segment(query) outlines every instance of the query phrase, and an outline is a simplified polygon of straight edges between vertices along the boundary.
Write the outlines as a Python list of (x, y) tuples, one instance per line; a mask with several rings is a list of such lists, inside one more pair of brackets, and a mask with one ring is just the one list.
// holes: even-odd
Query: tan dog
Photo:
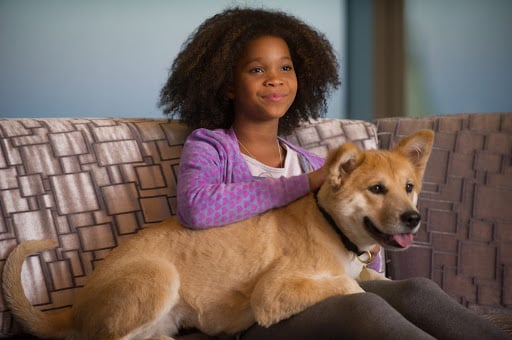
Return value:
[(413, 236), (419, 228), (420, 216), (415, 208), (425, 167), (432, 148), (433, 132), (425, 130), (403, 139), (392, 151), (363, 151), (351, 144), (345, 144), (329, 155), (326, 162), (330, 173), (317, 195), (310, 194), (284, 207), (232, 225), (200, 231), (183, 228), (174, 218), (143, 230), (117, 248), (96, 268), (79, 294), (72, 308), (56, 314), (44, 313), (32, 307), (24, 294), (20, 275), (23, 262), (28, 255), (55, 247), (55, 241), (25, 241), (13, 251), (5, 264), (3, 288), (6, 300), (16, 318), (30, 332), (41, 337), (91, 339), (135, 339), (175, 333), (179, 327), (196, 327), (208, 334), (231, 333), (245, 329), (255, 322), (269, 326), (333, 295), (363, 292), (356, 280), (386, 278), (364, 266), (364, 255), (378, 243), (388, 249), (404, 249), (411, 245)]

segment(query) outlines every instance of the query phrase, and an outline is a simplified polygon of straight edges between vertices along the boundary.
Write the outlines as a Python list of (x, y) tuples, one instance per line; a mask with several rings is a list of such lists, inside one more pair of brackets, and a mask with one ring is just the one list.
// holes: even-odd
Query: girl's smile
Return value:
[(285, 98), (286, 98), (286, 94), (282, 94), (272, 93), (273, 94), (266, 95), (262, 97), (269, 100), (269, 101), (276, 102), (280, 101)]

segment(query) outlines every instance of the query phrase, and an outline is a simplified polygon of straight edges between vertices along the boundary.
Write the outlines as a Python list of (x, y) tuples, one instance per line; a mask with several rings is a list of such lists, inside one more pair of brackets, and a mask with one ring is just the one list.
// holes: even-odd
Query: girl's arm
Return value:
[(222, 135), (213, 135), (209, 133), (191, 135), (184, 147), (180, 161), (180, 171), (178, 181), (178, 216), (182, 224), (191, 228), (205, 228), (224, 225), (242, 220), (256, 215), (271, 209), (285, 205), (307, 194), (310, 190), (309, 180), (306, 174), (287, 178), (283, 177), (278, 179), (266, 178), (255, 180), (252, 176), (236, 145), (226, 140), (222, 140)]

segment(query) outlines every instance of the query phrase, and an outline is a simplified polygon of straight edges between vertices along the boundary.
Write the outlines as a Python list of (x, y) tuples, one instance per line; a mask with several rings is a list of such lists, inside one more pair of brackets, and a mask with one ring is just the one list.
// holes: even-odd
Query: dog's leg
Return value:
[(251, 299), (251, 305), (257, 322), (261, 325), (267, 327), (301, 311), (320, 301), (332, 296), (359, 293), (364, 291), (355, 280), (345, 275), (333, 276), (327, 274), (323, 276), (317, 274), (311, 276), (303, 275), (282, 277), (282, 271), (275, 271), (264, 276), (257, 284), (253, 292)]
[(115, 267), (107, 268), (103, 267), (100, 274), (93, 275), (80, 294), (74, 306), (74, 314), (77, 326), (85, 339), (140, 339), (176, 333), (179, 316), (170, 316), (170, 312), (179, 300), (179, 276), (175, 267), (172, 263), (158, 259), (131, 259)]

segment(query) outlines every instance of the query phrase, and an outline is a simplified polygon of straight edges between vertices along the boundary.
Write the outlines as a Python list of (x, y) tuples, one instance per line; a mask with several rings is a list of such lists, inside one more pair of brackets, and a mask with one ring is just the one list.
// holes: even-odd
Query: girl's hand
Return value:
[(308, 173), (308, 177), (310, 189), (311, 192), (318, 190), (323, 183), (327, 176), (328, 172), (327, 168), (324, 166), (319, 169), (312, 172)]

